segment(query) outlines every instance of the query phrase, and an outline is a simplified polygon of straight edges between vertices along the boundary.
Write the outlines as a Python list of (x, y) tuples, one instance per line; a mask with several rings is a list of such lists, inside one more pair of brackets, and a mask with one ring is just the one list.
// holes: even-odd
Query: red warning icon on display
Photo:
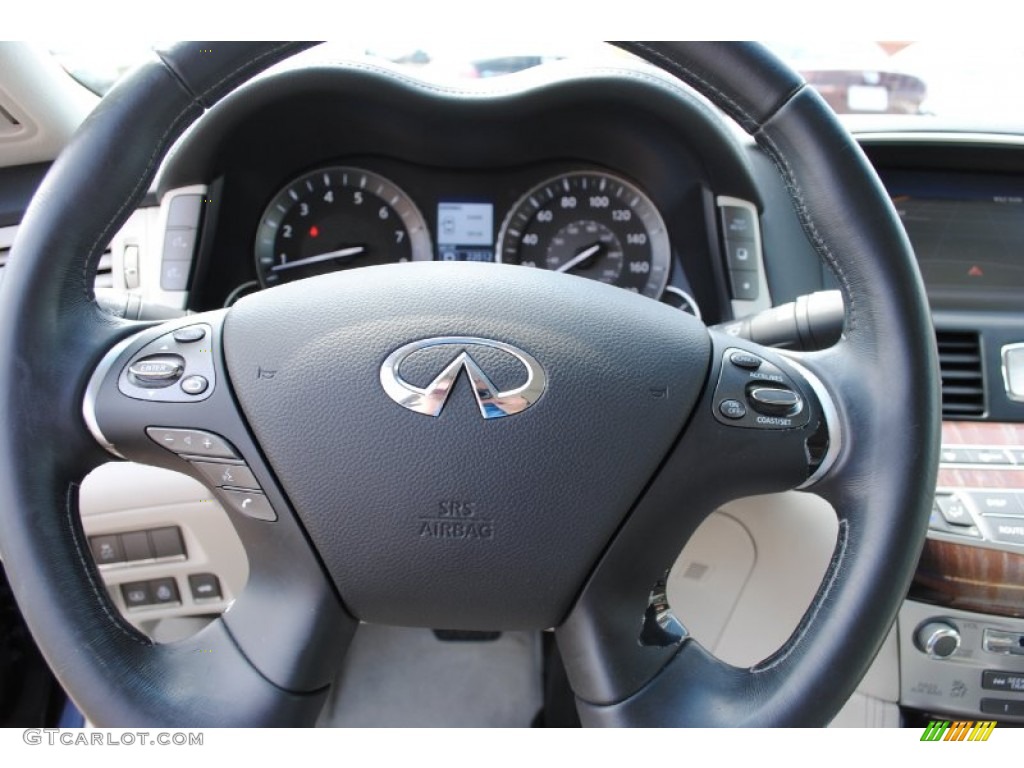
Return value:
[(967, 275), (971, 277), (981, 277), (985, 275), (983, 271), (978, 265), (974, 265), (968, 270)]

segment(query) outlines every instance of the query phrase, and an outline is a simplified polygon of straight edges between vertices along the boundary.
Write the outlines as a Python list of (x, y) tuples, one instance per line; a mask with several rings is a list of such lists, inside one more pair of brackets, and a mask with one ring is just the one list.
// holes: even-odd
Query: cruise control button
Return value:
[(255, 519), (267, 521), (276, 521), (278, 517), (264, 494), (256, 491), (245, 491), (225, 489), (218, 489), (218, 496), (229, 507), (239, 513)]
[(259, 490), (260, 486), (250, 469), (245, 464), (238, 464), (203, 462), (196, 461), (191, 463), (211, 485), (219, 487), (233, 487), (237, 488)]
[(198, 375), (191, 375), (182, 380), (180, 385), (182, 390), (191, 395), (199, 395), (206, 391), (208, 387), (208, 381), (205, 377)]
[(728, 399), (722, 401), (719, 405), (719, 412), (727, 418), (736, 420), (743, 418), (746, 414), (746, 408), (740, 401), (732, 399)]
[(987, 516), (983, 519), (991, 539), (998, 542), (1010, 544), (1024, 545), (1024, 519), (1005, 517)]
[(211, 457), (236, 459), (240, 458), (230, 444), (222, 437), (206, 431), (156, 427), (149, 427), (145, 430), (150, 438), (167, 449), (175, 453)]
[(761, 365), (763, 361), (755, 355), (749, 353), (737, 351), (731, 354), (729, 359), (732, 364), (740, 368), (747, 370), (757, 370)]
[(116, 535), (109, 535), (93, 536), (89, 538), (90, 547), (92, 551), (95, 562), (99, 565), (118, 563), (124, 561), (124, 554), (120, 536)]
[(179, 329), (173, 332), (172, 336), (175, 341), (181, 343), (192, 343), (203, 339), (206, 335), (206, 331), (204, 327), (199, 325), (195, 325)]
[(802, 406), (802, 400), (799, 395), (791, 390), (777, 387), (758, 387), (750, 390), (748, 398), (755, 410), (766, 415), (789, 416), (799, 412)]
[(1020, 494), (1009, 492), (981, 491), (970, 491), (970, 497), (975, 503), (979, 511), (983, 514), (1008, 515), (1024, 515), (1024, 503)]

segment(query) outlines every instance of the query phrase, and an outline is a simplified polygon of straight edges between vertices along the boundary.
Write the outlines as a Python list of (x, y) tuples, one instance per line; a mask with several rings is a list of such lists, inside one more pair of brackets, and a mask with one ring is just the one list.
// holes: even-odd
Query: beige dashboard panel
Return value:
[[(243, 547), (225, 512), (205, 487), (190, 477), (164, 469), (123, 462), (102, 465), (87, 476), (79, 493), (84, 532), (91, 537), (157, 530), (177, 526), (180, 530), (185, 551), (185, 556), (101, 565), (100, 570), (112, 599), (124, 617), (138, 629), (158, 641), (168, 642), (194, 633), (212, 617), (225, 611), (244, 587), (248, 577), (248, 561)], [(165, 583), (173, 579), (180, 600), (129, 608), (125, 599), (124, 585)], [(205, 577), (216, 576), (220, 596), (204, 597), (193, 589), (190, 577)]]

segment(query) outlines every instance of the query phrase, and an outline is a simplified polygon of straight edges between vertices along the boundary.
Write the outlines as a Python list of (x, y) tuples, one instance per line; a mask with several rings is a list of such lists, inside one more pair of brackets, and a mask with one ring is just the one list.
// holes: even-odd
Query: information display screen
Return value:
[(437, 248), (438, 258), (443, 261), (475, 261), (490, 262), (494, 260), (494, 207), (491, 203), (442, 201), (438, 203), (437, 234)]
[(885, 179), (897, 211), (914, 248), (928, 290), (948, 294), (990, 292), (1024, 292), (1024, 180), (967, 174), (932, 174), (906, 172), (887, 175)]

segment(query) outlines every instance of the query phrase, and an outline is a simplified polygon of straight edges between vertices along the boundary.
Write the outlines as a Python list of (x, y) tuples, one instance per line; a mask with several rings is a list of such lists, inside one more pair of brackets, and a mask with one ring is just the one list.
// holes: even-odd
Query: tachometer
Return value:
[(517, 203), (506, 217), (499, 235), (498, 260), (578, 275), (618, 286), (654, 298), (659, 297), (667, 284), (671, 262), (670, 246), (665, 225), (653, 202), (632, 183), (608, 173), (594, 171), (569, 173), (548, 180), (530, 190)]
[(290, 182), (274, 196), (260, 220), (255, 243), (256, 267), (261, 283), (266, 286), (344, 268), (432, 258), (431, 241), (425, 220), (411, 199), (392, 182), (373, 172), (351, 167), (338, 166), (316, 169)]

